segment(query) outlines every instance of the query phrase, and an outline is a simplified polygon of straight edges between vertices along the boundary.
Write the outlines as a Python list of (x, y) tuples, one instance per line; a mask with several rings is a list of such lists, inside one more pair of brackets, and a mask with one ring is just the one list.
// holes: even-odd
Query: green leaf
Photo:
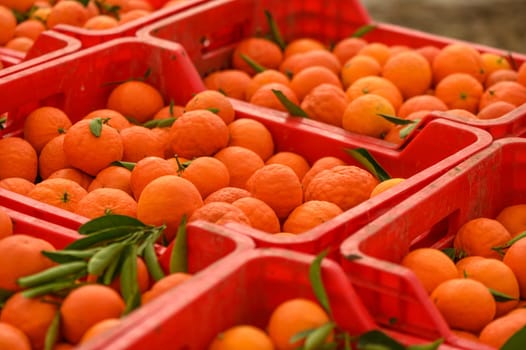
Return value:
[(488, 288), (490, 292), (494, 298), (496, 302), (504, 302), (518, 300), (517, 298), (513, 298), (513, 297), (509, 295), (488, 287)]
[(355, 30), (351, 36), (351, 37), (355, 37), (358, 38), (362, 37), (368, 33), (374, 30), (377, 26), (374, 24), (368, 24), (358, 28), (356, 31)]
[(124, 249), (124, 260), (121, 269), (120, 277), (121, 287), (121, 293), (126, 305), (123, 315), (126, 315), (140, 306), (141, 297), (138, 284), (137, 269), (137, 256), (136, 252), (137, 248), (136, 245), (130, 244)]
[(321, 272), (321, 264), (324, 257), (329, 253), (325, 250), (317, 255), (309, 267), (309, 279), (314, 293), (318, 301), (325, 310), (331, 317), (332, 314), (329, 302), (322, 279)]
[(15, 292), (0, 288), (0, 309), (1, 309), (6, 300), (15, 293)]
[(47, 283), (72, 276), (72, 275), (76, 275), (82, 271), (85, 271), (87, 266), (87, 262), (83, 261), (75, 261), (67, 263), (53, 266), (49, 268), (34, 274), (27, 276), (21, 277), (17, 280), (17, 284), (23, 288), (32, 287)]
[[(175, 117), (169, 117), (171, 118), (157, 119), (153, 119), (143, 124), (143, 126), (150, 129), (158, 127), (168, 127), (172, 126), (176, 119)], [(169, 114), (173, 115), (173, 109), (171, 113)]]
[(283, 50), (285, 49), (286, 45), (285, 41), (284, 41), (278, 26), (272, 15), (270, 11), (266, 10), (264, 11), (266, 18), (267, 22), (269, 26), (271, 32), (272, 40)]
[(109, 228), (98, 231), (90, 234), (81, 239), (76, 240), (64, 248), (66, 250), (80, 250), (89, 248), (97, 245), (101, 245), (108, 242), (120, 239), (120, 240), (131, 237), (134, 233), (142, 231), (134, 226), (118, 226), (120, 227)]
[(45, 339), (44, 350), (53, 350), (59, 336), (60, 324), (61, 317), (60, 316), (60, 310), (57, 310), (53, 319), (51, 323), (46, 332)]
[(176, 118), (174, 116), (174, 111), (175, 103), (173, 99), (174, 98), (170, 99), (169, 108), (169, 113), (170, 117)]
[(444, 339), (440, 338), (435, 341), (427, 344), (423, 344), (411, 345), (407, 347), (407, 350), (435, 350), (439, 348), (440, 346), (444, 341)]
[(293, 344), (304, 339), (311, 333), (317, 329), (315, 328), (311, 328), (309, 329), (303, 330), (293, 335), (289, 340), (289, 344)]
[(184, 214), (179, 225), (176, 237), (172, 247), (172, 251), (170, 256), (169, 269), (170, 273), (183, 272), (188, 272), (188, 246), (187, 241), (186, 218)]
[(526, 236), (526, 231), (524, 231), (511, 239), (511, 240), (500, 246), (492, 247), (491, 249), (498, 252), (501, 256), (503, 256), (505, 252), (505, 250), (512, 246), (515, 243)]
[(209, 111), (215, 114), (217, 114), (221, 111), (220, 110), (219, 108), (209, 107), (211, 108), (205, 108)]
[(92, 248), (94, 249), (80, 250), (66, 250), (46, 251), (42, 251), (42, 254), (50, 259), (55, 262), (61, 264), (67, 263), (75, 261), (82, 261), (89, 258), (101, 248)]
[(90, 0), (75, 0), (80, 3), (85, 7), (87, 7), (89, 3)]
[(143, 257), (149, 273), (156, 282), (161, 279), (165, 276), (163, 271), (160, 265), (152, 242), (148, 242), (145, 246)]
[(127, 227), (141, 229), (149, 227), (137, 219), (129, 216), (123, 215), (107, 215), (95, 218), (87, 222), (80, 226), (78, 230), (79, 233), (85, 235), (94, 233), (98, 231), (110, 228), (119, 227)]
[(124, 260), (124, 256), (122, 253), (119, 257), (119, 259), (115, 259), (111, 261), (109, 265), (104, 272), (101, 279), (99, 277), (101, 283), (105, 285), (110, 285), (116, 277), (122, 266)]
[(312, 332), (306, 337), (304, 345), (304, 350), (315, 350), (320, 348), (325, 342), (327, 338), (335, 327), (336, 326), (333, 322), (329, 322), (319, 327)]
[(447, 248), (442, 249), (443, 254), (444, 252), (454, 263), (456, 260), (457, 255), (457, 251), (455, 248), (451, 247)]
[(115, 161), (111, 163), (110, 164), (110, 165), (123, 167), (131, 171), (133, 170), (136, 164), (137, 163), (131, 162), (119, 161)]
[(526, 326), (525, 326), (513, 334), (504, 344), (500, 349), (501, 350), (523, 350), (524, 348), (524, 344), (526, 344)]
[(272, 91), (276, 97), (277, 97), (280, 102), (287, 110), (291, 116), (303, 117), (304, 118), (309, 118), (308, 114), (299, 106), (294, 103), (287, 98), (283, 93), (282, 91), (274, 89), (272, 89)]
[(64, 281), (53, 282), (45, 284), (40, 285), (36, 287), (27, 289), (21, 293), (27, 298), (32, 298), (52, 293), (54, 293), (65, 290), (69, 290), (81, 285), (75, 282), (76, 278), (72, 278), (72, 279)]
[(103, 122), (101, 118), (94, 118), (90, 120), (89, 125), (90, 130), (92, 134), (93, 135), (98, 138), (99, 137), (100, 137), (102, 132)]
[(97, 276), (101, 275), (107, 267), (111, 264), (113, 260), (117, 259), (118, 260), (121, 253), (126, 246), (126, 243), (113, 243), (102, 248), (89, 260), (87, 269), (89, 274)]
[(405, 119), (390, 115), (381, 113), (378, 113), (377, 115), (396, 125), (406, 125), (413, 124), (416, 122), (415, 121), (407, 119)]
[(419, 124), (422, 121), (419, 119), (415, 119), (412, 123), (406, 126), (400, 130), (399, 135), (401, 139), (405, 139)]
[(255, 61), (248, 56), (242, 53), (240, 55), (243, 60), (257, 73), (258, 73), (262, 72), (266, 70), (266, 68)]
[(345, 149), (345, 152), (350, 155), (381, 181), (387, 180), (391, 178), (389, 175), (374, 158), (366, 149), (362, 148), (357, 148), (355, 149)]
[(357, 343), (357, 349), (364, 349), (362, 350), (370, 349), (374, 349), (397, 350), (405, 350), (405, 346), (383, 332), (375, 329), (367, 332), (361, 335), (360, 336)]

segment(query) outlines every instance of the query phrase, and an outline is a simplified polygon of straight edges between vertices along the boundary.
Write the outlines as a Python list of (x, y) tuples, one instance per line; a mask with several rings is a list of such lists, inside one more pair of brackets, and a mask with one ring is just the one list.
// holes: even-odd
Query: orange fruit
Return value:
[(206, 90), (196, 94), (189, 100), (185, 106), (185, 111), (190, 111), (198, 109), (207, 109), (214, 112), (217, 115), (227, 124), (233, 121), (235, 116), (235, 111), (232, 104), (228, 98), (220, 92), (212, 90)]
[(146, 224), (155, 225), (160, 225), (164, 224), (167, 226), (164, 232), (165, 237), (169, 242), (174, 236), (184, 214), (188, 219), (195, 210), (202, 206), (203, 202), (200, 194), (196, 187), (189, 181), (174, 175), (165, 175), (153, 180), (145, 186), (138, 200), (137, 215), (138, 219)]
[(349, 102), (347, 95), (343, 91), (342, 89), (334, 85), (325, 83), (315, 87), (306, 95), (301, 104), (301, 108), (306, 112), (310, 119), (316, 120), (325, 123), (341, 127), (343, 113)]
[(378, 138), (382, 138), (394, 125), (389, 121), (378, 115), (381, 114), (394, 116), (396, 110), (390, 102), (385, 98), (379, 95), (371, 94), (367, 94), (358, 97), (352, 100), (345, 109), (342, 119), (342, 125), (345, 130), (360, 134)]
[(385, 180), (377, 184), (373, 190), (370, 195), (370, 199), (371, 198), (391, 188), (404, 181), (406, 179), (402, 178), (391, 178), (386, 180)]
[(53, 350), (73, 350), (75, 347), (72, 345), (68, 343), (64, 342), (59, 342), (54, 345)]
[(486, 89), (490, 87), (496, 83), (502, 81), (517, 81), (518, 79), (518, 72), (514, 70), (508, 69), (500, 69), (493, 72), (488, 75), (484, 84), (484, 86)]
[(482, 259), (472, 260), (464, 264), (462, 268), (462, 273), (461, 277), (465, 276), (483, 283), (487, 287), (499, 292), (503, 293), (516, 300), (505, 301), (503, 302), (497, 301), (496, 304), (496, 317), (506, 314), (517, 306), (520, 292), (518, 281), (510, 267), (500, 260), (488, 258), (484, 258)]
[(278, 218), (273, 209), (261, 200), (253, 197), (248, 196), (246, 197), (240, 198), (232, 202), (232, 205), (242, 210), (248, 218), (253, 228), (270, 233), (276, 233), (280, 231), (280, 223)]
[(153, 284), (151, 288), (143, 293), (141, 300), (142, 304), (145, 304), (156, 298), (166, 292), (186, 281), (192, 277), (192, 275), (187, 273), (179, 272), (177, 273), (169, 274), (160, 279)]
[(220, 225), (224, 225), (230, 222), (234, 222), (245, 225), (251, 226), (250, 220), (246, 214), (240, 209), (232, 204), (224, 202), (210, 202), (195, 210), (187, 221), (189, 222), (202, 220)]
[(429, 294), (441, 283), (448, 280), (453, 279), (458, 277), (457, 269), (454, 262), (444, 253), (441, 250), (432, 248), (418, 248), (411, 251), (402, 258), (401, 265), (413, 271), (420, 282), (428, 294)]
[(483, 69), (488, 77), (492, 73), (497, 70), (506, 69), (512, 69), (510, 62), (503, 56), (495, 53), (485, 52), (480, 54), (480, 59), (481, 57)]
[(232, 203), (241, 198), (250, 197), (251, 193), (244, 189), (236, 187), (227, 186), (220, 189), (214, 192), (207, 196), (204, 200), (204, 205), (211, 202), (220, 201), (230, 203)]
[(462, 43), (452, 43), (441, 49), (434, 58), (432, 66), (434, 81), (436, 83), (440, 82), (446, 76), (453, 73), (465, 73), (470, 75), (482, 83), (486, 80), (486, 74), (480, 54), (477, 50), (472, 47)]
[(19, 194), (26, 195), (34, 188), (35, 184), (31, 182), (26, 179), (17, 177), (10, 177), (12, 178), (7, 178), (0, 180), (0, 188), (2, 188)]
[(135, 165), (130, 174), (129, 182), (134, 198), (138, 200), (145, 186), (153, 180), (161, 176), (168, 175), (177, 175), (177, 171), (169, 161), (159, 157), (150, 156), (152, 157), (146, 157), (138, 161)]
[(520, 66), (517, 72), (517, 82), (524, 86), (526, 86), (526, 64), (523, 62)]
[(37, 184), (27, 195), (28, 197), (68, 211), (75, 212), (79, 201), (88, 193), (83, 187), (73, 180), (62, 178), (49, 179), (49, 178)]
[(125, 167), (117, 166), (110, 166), (100, 171), (91, 182), (88, 188), (88, 193), (98, 188), (112, 188), (119, 189), (129, 194), (129, 195), (133, 195), (130, 183), (131, 179), (131, 171)]
[(515, 275), (519, 284), (521, 298), (524, 299), (526, 298), (526, 273), (522, 266), (524, 259), (526, 255), (526, 239), (520, 239), (511, 246), (504, 254), (503, 261), (507, 266), (511, 268)]
[(440, 51), (441, 49), (433, 45), (424, 45), (424, 46), (417, 48), (416, 51), (426, 58), (431, 65), (432, 65), (434, 60), (436, 56)]
[(83, 119), (89, 119), (100, 118), (106, 121), (106, 125), (110, 126), (120, 131), (132, 125), (125, 116), (118, 112), (114, 110), (110, 109), (98, 109), (93, 111), (92, 111), (86, 115)]
[(151, 11), (140, 9), (134, 9), (136, 10), (131, 10), (120, 15), (119, 20), (119, 26), (123, 26), (122, 25), (138, 19), (146, 16), (150, 14), (152, 12)]
[(285, 219), (292, 210), (303, 202), (303, 193), (300, 180), (291, 168), (282, 164), (268, 164), (255, 171), (246, 183), (246, 189), (255, 197), (263, 201), (271, 207), (275, 212), (279, 219)]
[(282, 104), (273, 91), (274, 90), (280, 91), (288, 100), (297, 105), (299, 105), (299, 101), (296, 94), (289, 85), (281, 84), (283, 83), (271, 83), (265, 84), (261, 86), (254, 92), (249, 101), (251, 103), (260, 106), (275, 109), (280, 111), (287, 112), (287, 108)]
[(61, 1), (53, 6), (48, 14), (46, 22), (47, 28), (51, 29), (55, 26), (61, 24), (65, 24), (77, 27), (82, 27), (88, 19), (88, 14), (87, 10), (81, 3), (74, 1)]
[(496, 220), (482, 217), (470, 220), (462, 225), (457, 232), (454, 241), (454, 248), (465, 252), (468, 256), (475, 255), (490, 258), (501, 259), (498, 253), (491, 248), (503, 245), (511, 239), (511, 235), (501, 223)]
[(479, 337), (480, 342), (499, 349), (517, 332), (526, 326), (526, 314), (523, 312), (519, 313), (510, 314), (497, 318), (486, 325), (481, 331)]
[[(277, 306), (272, 312), (267, 327), (267, 331), (277, 349), (284, 350), (295, 349), (302, 345), (304, 341), (298, 341), (292, 344), (290, 341), (292, 337), (300, 332), (318, 327), (330, 321), (325, 311), (316, 302), (302, 298), (294, 298), (286, 301)], [(332, 334), (325, 339), (325, 342), (332, 340)]]
[(239, 118), (228, 125), (230, 136), (228, 146), (238, 146), (247, 148), (253, 151), (259, 155), (264, 162), (274, 153), (274, 144), (273, 137), (268, 128), (262, 123), (256, 120), (245, 118)]
[(53, 179), (58, 178), (71, 180), (77, 183), (86, 190), (87, 190), (93, 178), (89, 175), (77, 169), (73, 168), (64, 168), (55, 171), (49, 175), (48, 179)]
[(13, 234), (13, 223), (10, 217), (5, 210), (3, 210), (1, 206), (0, 209), (0, 239), (4, 238)]
[(525, 103), (526, 103), (526, 86), (514, 81), (502, 81), (494, 84), (485, 90), (480, 99), (479, 109), (482, 109), (488, 105), (497, 101), (503, 101), (508, 102), (512, 104), (517, 107)]
[(369, 56), (363, 55), (356, 55), (348, 60), (343, 64), (340, 72), (340, 76), (344, 87), (346, 89), (353, 83), (360, 78), (368, 76), (378, 76), (382, 73), (382, 68), (378, 61), (373, 58)]
[(442, 100), (437, 97), (433, 95), (426, 95), (422, 95), (414, 96), (405, 100), (400, 107), (397, 112), (397, 116), (401, 118), (406, 118), (412, 113), (423, 110), (430, 111), (447, 111), (448, 107)]
[(146, 157), (154, 156), (155, 157), (164, 157), (165, 153), (164, 145), (159, 137), (151, 129), (138, 125), (134, 125), (120, 131), (120, 134), (123, 146), (123, 152), (122, 161), (129, 162), (137, 162)]
[(262, 330), (256, 327), (249, 325), (236, 325), (218, 334), (209, 345), (208, 350), (242, 350), (246, 349), (259, 350), (274, 350), (274, 345), (269, 336)]
[(486, 325), (493, 320), (496, 310), (496, 302), (486, 286), (480, 282), (469, 278), (453, 278), (440, 283), (431, 293), (431, 299), (451, 328), (477, 333)]
[(245, 92), (251, 80), (251, 76), (245, 71), (237, 69), (227, 69), (225, 70), (215, 71), (206, 76), (203, 81), (207, 89), (218, 91), (231, 98), (242, 100), (248, 100)]
[(368, 43), (357, 52), (357, 55), (364, 55), (369, 56), (375, 59), (382, 67), (386, 63), (389, 58), (391, 54), (389, 46), (383, 43), (377, 42)]
[(132, 217), (137, 217), (137, 201), (127, 193), (119, 189), (109, 188), (99, 188), (90, 192), (79, 201), (75, 213), (91, 219), (106, 215), (124, 215)]
[(35, 42), (31, 39), (26, 37), (15, 37), (7, 42), (4, 47), (8, 49), (9, 49), (26, 53), (30, 50), (34, 43)]
[(201, 156), (211, 156), (219, 150), (227, 145), (229, 141), (229, 130), (222, 118), (207, 110), (194, 110), (185, 113), (174, 121), (170, 130), (171, 136), (171, 147), (173, 154), (190, 159)]
[(390, 57), (385, 63), (382, 70), (382, 76), (392, 82), (400, 91), (404, 99), (423, 94), (430, 88), (432, 81), (432, 73), (430, 64), (422, 55), (415, 51), (405, 51)]
[(21, 291), (8, 298), (0, 314), (0, 322), (9, 324), (15, 327), (24, 333), (31, 343), (31, 349), (44, 349), (44, 344), (47, 331), (57, 311), (58, 307), (51, 296), (45, 296), (34, 298), (26, 298)]
[(447, 109), (446, 114), (466, 120), (474, 120), (478, 119), (475, 113), (474, 113), (462, 108), (458, 108), (454, 109)]
[[(75, 123), (68, 131), (65, 136), (63, 143), (64, 151), (67, 161), (72, 166), (87, 173), (88, 174), (94, 176), (101, 170), (111, 164), (112, 162), (122, 160), (124, 149), (122, 138), (117, 130), (101, 122), (100, 118), (92, 120), (84, 119)], [(100, 133), (94, 132), (92, 128), (96, 124), (100, 129)]]
[(327, 50), (312, 50), (303, 53), (299, 53), (289, 56), (282, 61), (279, 67), (280, 71), (290, 76), (292, 76), (298, 73), (303, 69), (314, 66), (324, 66), (338, 75), (341, 69), (341, 64), (337, 57), (334, 54)]
[(42, 21), (34, 19), (28, 19), (22, 22), (21, 22), (16, 26), (14, 34), (15, 37), (26, 37), (34, 41), (37, 39), (41, 32), (47, 29), (46, 28)]
[(28, 141), (18, 137), (8, 137), (0, 139), (0, 180), (3, 179), (13, 177), (20, 177), (32, 182), (36, 181), (38, 162), (37, 154), (35, 150)]
[(246, 188), (246, 183), (248, 179), (255, 171), (264, 166), (264, 162), (259, 155), (250, 149), (238, 146), (229, 146), (222, 149), (213, 156), (223, 163), (227, 168), (229, 175), (229, 186), (242, 188)]
[(486, 106), (477, 112), (477, 119), (483, 119), (483, 120), (500, 118), (501, 117), (514, 110), (517, 107), (508, 102), (502, 101), (496, 101)]
[(23, 12), (29, 10), (31, 7), (35, 2), (35, 0), (0, 0), (0, 5), (5, 7), (8, 8), (14, 9)]
[(161, 109), (154, 115), (152, 119), (156, 120), (161, 119), (173, 118), (177, 118), (181, 116), (184, 112), (186, 107), (178, 105), (173, 104), (171, 104), (166, 106)]
[(441, 100), (447, 105), (449, 109), (464, 109), (472, 113), (477, 113), (480, 100), (484, 90), (482, 83), (481, 83), (471, 75), (464, 73), (452, 73), (445, 77), (436, 85), (435, 92), (435, 96)]
[(118, 26), (119, 25), (119, 21), (115, 18), (111, 16), (107, 15), (97, 15), (95, 16), (90, 18), (84, 23), (83, 28), (90, 30), (101, 30), (114, 28)]
[(299, 101), (302, 101), (305, 96), (313, 89), (317, 86), (324, 83), (331, 84), (336, 86), (342, 88), (342, 85), (337, 74), (325, 67), (321, 66), (312, 66), (302, 70), (293, 76), (291, 80), (290, 87), (295, 93)]
[(100, 334), (105, 333), (116, 327), (121, 324), (121, 319), (117, 318), (108, 318), (96, 323), (89, 328), (84, 334), (80, 340), (78, 344), (83, 344), (87, 342), (93, 338), (100, 335)]
[(290, 87), (290, 79), (283, 73), (277, 70), (272, 69), (268, 69), (254, 75), (246, 87), (245, 97), (247, 101), (250, 101), (254, 93), (262, 86), (269, 83), (280, 83), (289, 87)]
[(282, 151), (277, 153), (276, 153), (267, 160), (264, 164), (282, 164), (287, 166), (291, 168), (295, 173), (300, 181), (301, 182), (305, 174), (310, 170), (310, 166), (308, 162), (304, 157), (299, 154), (292, 152)]
[(147, 83), (139, 81), (132, 80), (120, 84), (112, 90), (107, 100), (107, 108), (114, 110), (129, 118), (132, 118), (138, 122), (143, 123), (152, 118), (160, 109), (164, 107), (164, 101), (162, 96), (158, 89)]
[(19, 350), (31, 350), (31, 344), (28, 337), (19, 329), (15, 327), (10, 324), (4, 322), (0, 322), (0, 348), (4, 349)]
[(0, 2), (0, 46), (4, 45), (10, 40), (14, 37), (17, 25), (17, 20), (13, 13), (9, 8), (5, 6), (4, 1)]
[(305, 190), (313, 177), (323, 170), (331, 168), (338, 165), (347, 165), (344, 161), (336, 157), (330, 156), (326, 156), (320, 158), (314, 162), (309, 170), (302, 178), (302, 186)]
[(350, 165), (340, 165), (322, 171), (313, 177), (308, 186), (304, 189), (305, 193), (305, 201), (315, 200), (328, 201), (337, 205), (344, 211), (345, 211), (363, 202), (369, 198), (373, 188), (377, 185), (378, 181), (374, 176), (367, 171), (361, 168)]
[(63, 141), (64, 143), (65, 134), (62, 134), (55, 137), (45, 144), (43, 148), (42, 148), (38, 157), (39, 174), (41, 179), (46, 179), (53, 173), (58, 170), (66, 168), (70, 168), (70, 164), (67, 160), (64, 150)]
[(229, 170), (225, 164), (220, 160), (213, 157), (204, 156), (193, 159), (180, 175), (194, 184), (203, 198), (221, 188), (228, 186), (230, 183), (230, 177)]
[(284, 57), (289, 57), (294, 55), (311, 51), (326, 50), (325, 45), (320, 41), (316, 39), (308, 37), (301, 37), (291, 40), (286, 46), (284, 52)]
[(353, 57), (356, 56), (360, 49), (367, 45), (367, 41), (362, 38), (352, 37), (347, 37), (338, 41), (334, 46), (332, 51), (339, 59), (341, 64), (343, 65), (347, 62)]
[(363, 95), (368, 95), (372, 94), (381, 96), (387, 99), (392, 105), (395, 110), (399, 109), (403, 102), (403, 98), (399, 89), (390, 81), (383, 77), (373, 76), (369, 76), (360, 78), (350, 85), (346, 92), (349, 99), (351, 101)]
[(465, 274), (464, 267), (468, 265), (475, 261), (486, 259), (486, 258), (479, 256), (477, 256), (473, 255), (475, 256), (470, 256), (464, 257), (459, 260), (455, 264), (459, 274), (459, 277), (462, 277), (467, 278), (467, 275)]
[[(114, 290), (108, 286), (97, 284), (86, 284), (78, 287), (70, 292), (64, 299), (60, 307), (61, 319), (61, 332), (65, 339), (74, 344), (78, 343), (89, 328), (101, 321), (112, 318), (119, 318), (122, 314), (125, 308), (125, 304), (120, 295)], [(95, 300), (98, 307), (92, 307)]]
[(495, 219), (501, 223), (508, 231), (512, 237), (514, 237), (523, 232), (526, 231), (526, 204), (518, 204), (504, 207), (498, 214)]
[(254, 70), (241, 56), (246, 56), (258, 64), (268, 69), (277, 69), (283, 58), (283, 53), (278, 45), (271, 41), (263, 38), (255, 37), (250, 37), (242, 40), (235, 48), (232, 55), (232, 64), (233, 68), (242, 70), (252, 75), (256, 72)]
[(288, 216), (283, 225), (283, 231), (296, 234), (302, 233), (310, 230), (325, 222), (330, 220), (342, 213), (342, 209), (337, 205), (328, 201), (310, 200), (303, 203), (295, 208)]
[(455, 335), (460, 338), (465, 339), (476, 342), (479, 342), (479, 339), (477, 335), (473, 333), (465, 331), (459, 330), (451, 329), (451, 332)]
[[(31, 12), (30, 16), (29, 18), (38, 20), (44, 22), (46, 22), (50, 12), (51, 12), (51, 5), (47, 6), (38, 7), (35, 11)], [(47, 26), (46, 24), (46, 28), (50, 28)]]

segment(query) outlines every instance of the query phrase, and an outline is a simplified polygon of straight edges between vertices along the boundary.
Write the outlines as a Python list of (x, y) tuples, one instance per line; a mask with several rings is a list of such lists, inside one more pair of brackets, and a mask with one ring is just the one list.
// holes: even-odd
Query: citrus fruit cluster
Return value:
[(455, 236), (453, 245), (454, 251), (453, 260), (441, 250), (433, 248), (419, 248), (409, 252), (400, 263), (413, 271), (448, 324), (457, 335), (499, 348), (516, 332), (526, 325), (526, 311), (524, 307), (524, 299), (526, 291), (526, 276), (521, 265), (525, 255), (526, 241), (521, 233), (525, 231), (525, 204), (519, 204), (506, 207), (494, 218), (482, 217), (470, 220), (460, 227)]

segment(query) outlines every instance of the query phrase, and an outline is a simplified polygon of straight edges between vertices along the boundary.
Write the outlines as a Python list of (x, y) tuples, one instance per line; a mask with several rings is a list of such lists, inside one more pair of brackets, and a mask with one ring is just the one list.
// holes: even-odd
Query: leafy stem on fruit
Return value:
[(290, 115), (293, 116), (305, 118), (309, 118), (308, 114), (299, 106), (294, 103), (287, 98), (283, 93), (282, 91), (274, 89), (272, 89), (273, 94), (277, 97), (280, 102), (287, 110)]
[(376, 29), (378, 25), (374, 24), (368, 24), (360, 27), (351, 34), (351, 37), (360, 38), (367, 34), (368, 33)]
[(507, 249), (508, 249), (515, 243), (519, 240), (525, 237), (526, 237), (526, 231), (523, 232), (514, 237), (509, 241), (504, 244), (499, 246), (493, 247), (491, 249), (497, 252), (502, 256), (504, 256), (505, 253)]
[(387, 172), (366, 149), (362, 148), (356, 148), (354, 149), (344, 149), (346, 153), (353, 157), (356, 160), (370, 172), (381, 181), (389, 180), (391, 177)]
[(266, 10), (264, 11), (266, 18), (266, 19), (270, 29), (272, 40), (282, 49), (280, 50), (284, 50), (286, 46), (286, 44), (282, 36), (278, 26), (270, 11)]
[(170, 255), (169, 266), (169, 272), (172, 274), (178, 272), (188, 272), (188, 248), (186, 223), (187, 223), (186, 215), (184, 214), (178, 227), (177, 233), (173, 243), (172, 244), (172, 250)]
[(254, 60), (248, 56), (242, 53), (241, 52), (240, 56), (257, 74), (266, 70), (266, 68), (258, 63)]

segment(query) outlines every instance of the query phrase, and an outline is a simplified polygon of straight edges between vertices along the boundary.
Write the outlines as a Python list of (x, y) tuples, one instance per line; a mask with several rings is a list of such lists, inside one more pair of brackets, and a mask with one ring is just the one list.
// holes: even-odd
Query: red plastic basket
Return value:
[[(482, 52), (492, 52), (507, 56), (511, 55), (518, 66), (526, 61), (526, 54), (512, 53), (492, 47), (445, 37), (386, 23), (372, 21), (359, 1), (288, 1), (286, 6), (277, 0), (220, 0), (201, 5), (182, 13), (170, 17), (139, 30), (137, 35), (152, 40), (158, 39), (178, 42), (183, 45), (202, 76), (212, 71), (229, 67), (232, 51), (240, 40), (261, 33), (269, 33), (264, 10), (270, 10), (286, 40), (303, 37), (312, 37), (329, 44), (333, 43), (351, 34), (365, 24), (373, 24), (377, 27), (362, 37), (370, 42), (380, 42), (390, 45), (403, 45), (416, 48), (428, 45), (442, 47), (455, 42), (464, 42)], [(489, 131), (495, 139), (510, 136), (520, 136), (526, 133), (526, 104), (513, 111), (498, 119), (474, 121), (462, 119), (450, 114), (441, 113), (434, 116), (450, 119)], [(311, 120), (305, 120), (306, 123), (321, 124)], [(213, 17), (214, 21), (206, 20)]]
[(75, 38), (80, 41), (82, 48), (87, 48), (113, 39), (125, 37), (131, 37), (135, 36), (137, 30), (145, 26), (169, 16), (183, 11), (194, 6), (209, 1), (207, 0), (189, 0), (181, 1), (167, 8), (161, 8), (169, 0), (146, 0), (152, 5), (155, 10), (149, 14), (139, 18), (110, 29), (92, 30), (87, 29), (64, 24), (60, 24), (52, 28), (52, 31), (64, 34), (70, 37)]
[[(48, 30), (41, 33), (27, 54), (6, 56), (7, 61), (6, 68), (0, 70), (0, 79), (17, 72), (19, 72), (37, 65), (77, 51), (81, 46), (80, 42), (76, 39), (65, 35)], [(0, 59), (4, 62), (2, 51), (0, 51)], [(1, 50), (8, 50), (6, 49), (0, 49)]]
[[(230, 327), (240, 324), (249, 324), (265, 328), (271, 313), (279, 304), (292, 298), (299, 297), (315, 300), (308, 276), (308, 270), (313, 256), (276, 249), (277, 250), (252, 250), (226, 259), (193, 278), (186, 283), (168, 292), (144, 307), (131, 314), (116, 328), (84, 345), (78, 349), (125, 349), (129, 350), (150, 348), (155, 349), (206, 349), (216, 335)], [(339, 266), (331, 261), (324, 261), (322, 265), (322, 275), (335, 321), (344, 329), (356, 335), (376, 327)]]
[(419, 192), (404, 201), (359, 231), (341, 245), (341, 263), (355, 288), (374, 317), (380, 324), (387, 325), (391, 319), (397, 319), (393, 326), (397, 330), (430, 338), (441, 336), (450, 344), (466, 349), (483, 349), (482, 345), (469, 342), (455, 337), (415, 276), (411, 271), (397, 264), (412, 249), (419, 247), (435, 247), (439, 248), (451, 246), (455, 234), (461, 225), (471, 219), (479, 217), (495, 217), (504, 206), (526, 203), (526, 184), (523, 180), (526, 175), (526, 140), (518, 138), (507, 138), (496, 141), (488, 148), (476, 154), (460, 164)]
[(0, 64), (1, 62), (3, 68), (0, 72), (0, 73), (6, 68), (20, 63), (23, 59), (25, 55), (21, 52), (10, 49), (4, 47), (0, 47)]

